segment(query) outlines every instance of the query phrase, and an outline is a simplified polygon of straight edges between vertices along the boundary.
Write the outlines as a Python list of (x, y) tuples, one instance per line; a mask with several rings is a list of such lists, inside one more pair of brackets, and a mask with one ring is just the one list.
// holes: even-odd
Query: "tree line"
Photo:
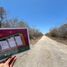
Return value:
[(67, 23), (65, 24), (64, 24), (59, 27), (54, 28), (49, 31), (46, 35), (54, 37), (62, 38), (67, 39)]

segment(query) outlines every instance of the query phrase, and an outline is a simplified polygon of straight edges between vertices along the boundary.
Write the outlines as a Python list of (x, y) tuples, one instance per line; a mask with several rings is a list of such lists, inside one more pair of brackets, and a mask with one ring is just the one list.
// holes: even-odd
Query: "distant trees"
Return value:
[(17, 19), (13, 19), (11, 20), (6, 20), (3, 22), (1, 27), (4, 28), (29, 28), (29, 25), (25, 22), (21, 20), (21, 21)]
[(57, 37), (58, 35), (57, 36), (58, 32), (57, 28), (53, 28), (55, 29), (51, 29), (49, 33), (47, 35), (54, 37)]
[(30, 34), (29, 32), (30, 36), (30, 39), (34, 39), (42, 36), (44, 35), (37, 29), (31, 28), (29, 30)]
[(67, 38), (67, 24), (63, 24), (63, 25), (57, 28), (55, 28), (51, 30), (50, 31), (47, 35), (50, 36), (54, 37)]

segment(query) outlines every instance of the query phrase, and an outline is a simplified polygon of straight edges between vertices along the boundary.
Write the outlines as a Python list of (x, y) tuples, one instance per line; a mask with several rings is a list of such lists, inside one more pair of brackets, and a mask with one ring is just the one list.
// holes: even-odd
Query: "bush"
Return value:
[(51, 30), (50, 31), (47, 35), (49, 36), (62, 38), (67, 38), (67, 24), (63, 24), (63, 25), (57, 28), (55, 28)]
[(30, 28), (29, 31), (30, 35), (30, 39), (34, 39), (42, 36), (43, 35), (40, 31), (36, 29)]
[(49, 36), (56, 37), (58, 36), (58, 30), (55, 28), (51, 30), (50, 31), (48, 34)]

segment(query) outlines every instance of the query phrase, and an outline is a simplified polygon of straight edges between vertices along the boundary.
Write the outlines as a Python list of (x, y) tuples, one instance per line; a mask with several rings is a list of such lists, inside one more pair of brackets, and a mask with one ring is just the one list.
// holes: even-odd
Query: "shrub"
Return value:
[(67, 24), (62, 24), (64, 25), (59, 26), (61, 27), (55, 28), (51, 30), (50, 31), (47, 35), (49, 36), (62, 38), (67, 38)]

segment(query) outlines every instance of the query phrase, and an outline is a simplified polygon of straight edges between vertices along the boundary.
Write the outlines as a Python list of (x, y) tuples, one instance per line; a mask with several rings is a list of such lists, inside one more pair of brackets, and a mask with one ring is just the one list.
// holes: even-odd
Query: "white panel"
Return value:
[(2, 49), (2, 50), (10, 48), (9, 47), (9, 45), (7, 41), (5, 40), (6, 41), (1, 41), (2, 45), (1, 43)]
[(10, 47), (15, 47), (16, 45), (16, 43), (13, 37), (9, 38), (8, 40)]
[(17, 45), (23, 45), (23, 43), (20, 36), (15, 36), (15, 38)]
[(2, 42), (0, 42), (0, 52), (2, 49)]

